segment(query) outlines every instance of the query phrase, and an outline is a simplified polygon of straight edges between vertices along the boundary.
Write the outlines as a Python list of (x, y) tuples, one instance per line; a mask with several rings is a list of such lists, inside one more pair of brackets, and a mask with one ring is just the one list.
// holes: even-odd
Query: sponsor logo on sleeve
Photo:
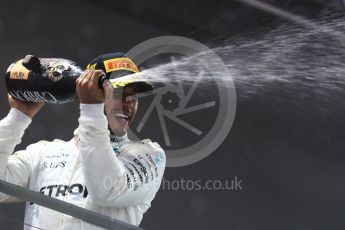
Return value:
[(147, 169), (139, 160), (135, 158), (133, 161), (139, 166), (142, 173), (144, 174), (145, 178), (145, 183), (148, 183), (148, 176)]
[(129, 175), (127, 173), (127, 185), (128, 189), (131, 189), (132, 187), (132, 182)]
[(141, 182), (143, 183), (143, 179), (141, 174), (137, 168), (136, 166), (131, 163), (128, 163), (131, 165), (138, 175)]
[(155, 163), (150, 155), (151, 154), (146, 154), (146, 156), (154, 167), (155, 172), (155, 176), (158, 177), (158, 171), (157, 164)]
[(152, 171), (152, 167), (151, 163), (140, 154), (138, 155), (138, 159), (139, 159), (145, 162), (150, 172), (151, 176), (151, 180), (153, 180), (154, 176)]
[(135, 174), (132, 169), (125, 164), (126, 165), (124, 165), (131, 175), (133, 179), (133, 183), (132, 182), (132, 181), (129, 175), (127, 173), (127, 177), (128, 187), (130, 190), (133, 186), (132, 184), (134, 183), (134, 191), (136, 191), (137, 190), (139, 186), (136, 175)]

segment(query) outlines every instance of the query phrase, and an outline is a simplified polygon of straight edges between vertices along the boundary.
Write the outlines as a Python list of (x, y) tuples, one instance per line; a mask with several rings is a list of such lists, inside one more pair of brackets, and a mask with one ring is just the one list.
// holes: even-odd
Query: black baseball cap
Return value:
[[(138, 68), (135, 63), (122, 52), (103, 54), (95, 58), (87, 65), (86, 69), (99, 69), (104, 71), (106, 75), (109, 80), (140, 72)], [(127, 82), (113, 83), (111, 81), (111, 85), (115, 88), (122, 87), (128, 86), (126, 85), (131, 85), (135, 86), (139, 93), (141, 93), (153, 90), (153, 85), (149, 83), (144, 81), (140, 81), (140, 79), (135, 79)]]

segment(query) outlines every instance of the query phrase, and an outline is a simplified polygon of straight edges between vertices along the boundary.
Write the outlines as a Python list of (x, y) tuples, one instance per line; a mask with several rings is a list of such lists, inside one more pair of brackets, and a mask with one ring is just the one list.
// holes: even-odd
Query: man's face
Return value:
[(114, 89), (112, 99), (105, 100), (105, 111), (111, 133), (117, 136), (123, 136), (127, 131), (130, 125), (135, 117), (137, 111), (138, 101), (135, 95), (137, 92), (134, 86), (127, 86), (124, 88), (118, 89)]

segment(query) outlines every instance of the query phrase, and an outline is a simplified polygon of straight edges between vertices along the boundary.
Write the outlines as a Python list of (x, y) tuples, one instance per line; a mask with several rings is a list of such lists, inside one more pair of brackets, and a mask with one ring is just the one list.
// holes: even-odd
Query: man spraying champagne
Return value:
[[(47, 195), (138, 226), (160, 186), (166, 163), (166, 158), (164, 152), (158, 144), (147, 139), (135, 142), (128, 139), (127, 132), (136, 115), (138, 100), (135, 95), (152, 89), (151, 85), (145, 82), (137, 81), (112, 89), (112, 85), (105, 81), (103, 90), (99, 86), (99, 79), (106, 74), (108, 78), (114, 78), (138, 72), (136, 65), (121, 53), (115, 53), (99, 56), (90, 62), (86, 71), (82, 73), (75, 82), (76, 86), (76, 91), (80, 101), (80, 108), (79, 127), (75, 130), (73, 139), (69, 141), (55, 140), (51, 142), (43, 141), (29, 145), (25, 150), (18, 151), (12, 154), (16, 145), (20, 143), (22, 137), (34, 116), (43, 106), (43, 102), (25, 102), (15, 99), (9, 95), (10, 113), (0, 121), (0, 177), (7, 181)], [(99, 229), (85, 222), (38, 205), (26, 202), (25, 224), (44, 229)], [(0, 193), (0, 202), (15, 202), (19, 199)], [(113, 91), (112, 96), (105, 99), (105, 92)], [(32, 229), (25, 225), (24, 229)]]

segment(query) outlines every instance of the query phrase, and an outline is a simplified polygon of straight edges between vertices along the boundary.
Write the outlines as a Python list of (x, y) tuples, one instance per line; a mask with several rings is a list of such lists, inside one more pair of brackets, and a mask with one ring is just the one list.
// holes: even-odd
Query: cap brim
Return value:
[(143, 82), (140, 78), (134, 79), (131, 78), (127, 79), (123, 79), (119, 80), (119, 78), (131, 75), (136, 73), (129, 71), (124, 70), (126, 71), (119, 71), (108, 73), (107, 75), (109, 78), (110, 83), (113, 88), (119, 88), (127, 86), (132, 85), (136, 88), (139, 93), (142, 93), (150, 91), (154, 89), (153, 85), (151, 83), (144, 81)]
[(128, 86), (134, 86), (139, 93), (142, 93), (150, 91), (154, 89), (153, 85), (147, 82), (142, 81), (138, 80), (122, 81), (117, 81), (117, 79), (110, 79), (109, 81), (111, 86), (116, 89), (117, 88), (122, 88)]
[(145, 92), (152, 91), (154, 88), (152, 84), (146, 82), (140, 81), (136, 82), (130, 83), (126, 86), (132, 85), (136, 88), (139, 93), (143, 93)]

